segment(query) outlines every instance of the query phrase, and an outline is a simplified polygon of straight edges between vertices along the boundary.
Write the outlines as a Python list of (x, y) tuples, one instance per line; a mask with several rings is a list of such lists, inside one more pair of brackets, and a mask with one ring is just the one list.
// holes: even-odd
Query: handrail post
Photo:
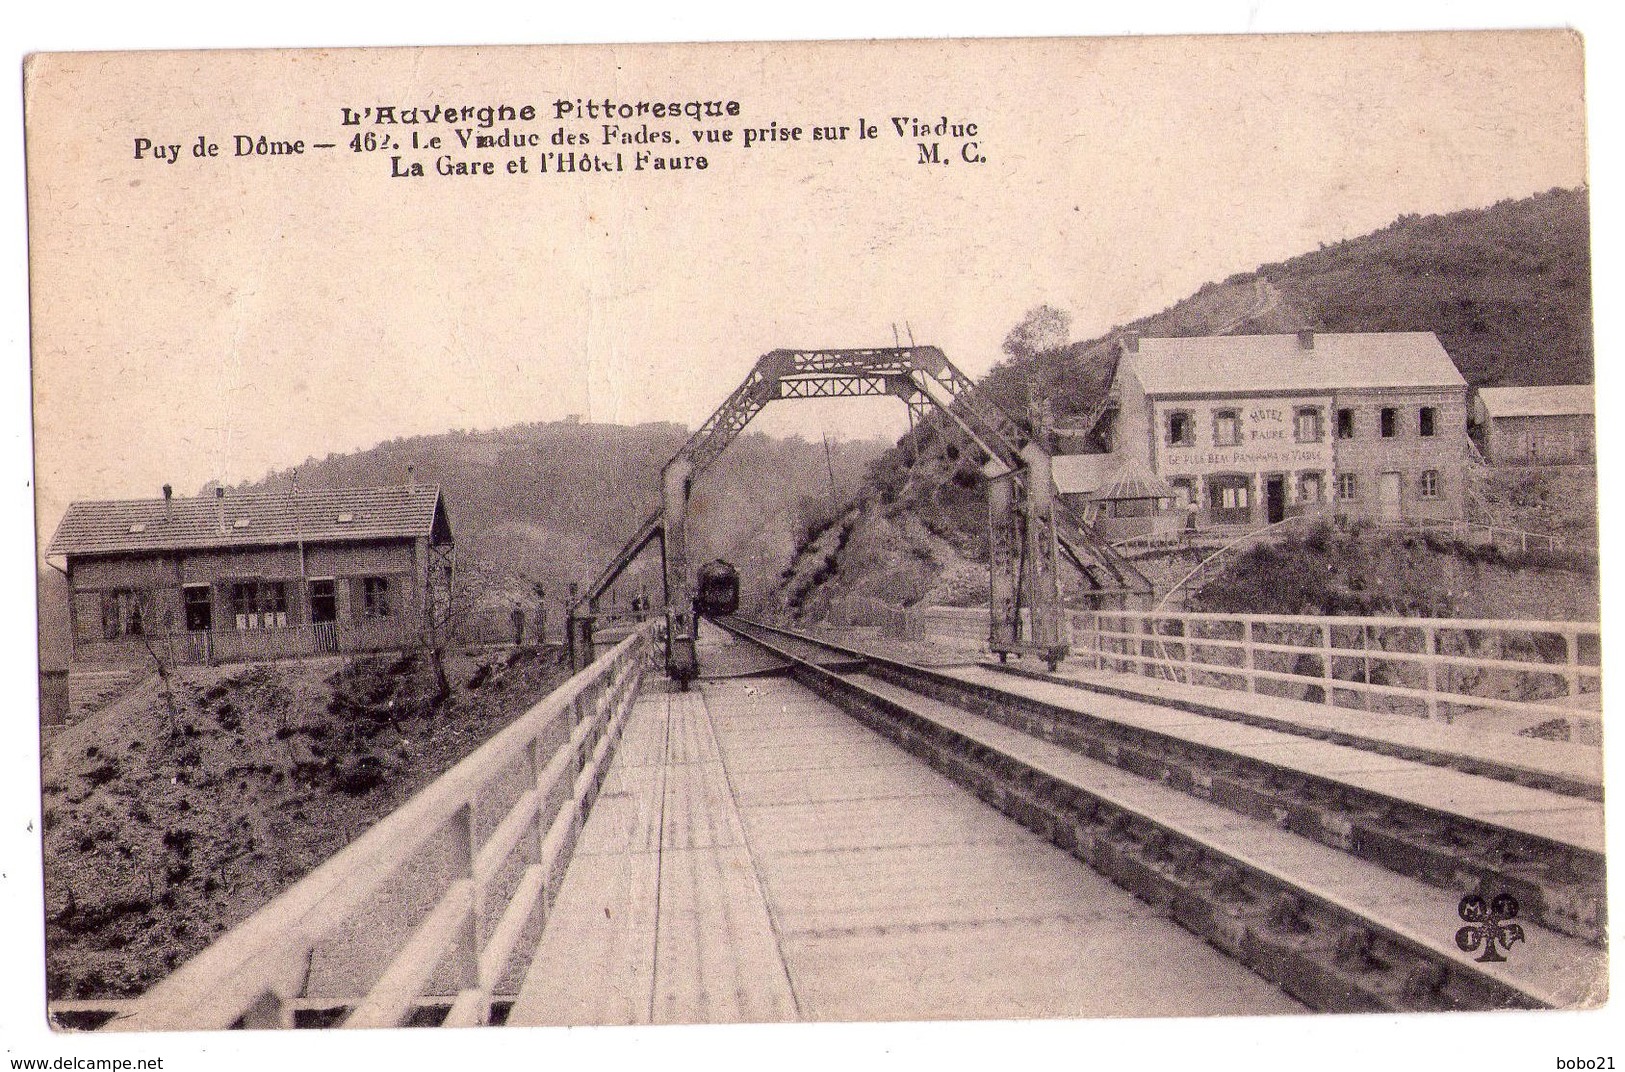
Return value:
[(1423, 627), (1425, 651), (1430, 658), (1425, 662), (1427, 699), (1426, 704), (1426, 713), (1429, 720), (1438, 720), (1438, 687), (1437, 676), (1438, 662), (1432, 657), (1438, 654), (1437, 647), (1437, 632), (1435, 626), (1428, 624)]
[(483, 944), (482, 925), (486, 896), (484, 880), (476, 873), (475, 862), (478, 847), (474, 835), (475, 796), (471, 793), (470, 797), (453, 816), (449, 824), (454, 878), (472, 879), (472, 896), (467, 920), (459, 929), (450, 954), (460, 990), (479, 986), (479, 952)]
[(274, 990), (268, 990), (242, 1015), (242, 1027), (248, 1030), (281, 1029), (291, 1029), (295, 1027), (293, 1006)]
[(1360, 690), (1361, 704), (1364, 710), (1372, 711), (1371, 672), (1370, 645), (1372, 625), (1362, 623), (1360, 630), (1361, 637), (1362, 663), (1362, 678), (1365, 688)]
[(1244, 635), (1244, 659), (1245, 677), (1248, 692), (1256, 692), (1256, 673), (1253, 622), (1252, 617), (1243, 617)]
[(1568, 697), (1572, 700), (1579, 695), (1578, 631), (1573, 629), (1566, 629), (1562, 634), (1565, 645), (1565, 678)]
[(1189, 620), (1182, 617), (1180, 621), (1181, 631), (1181, 643), (1184, 683), (1188, 685), (1193, 684), (1192, 667), (1191, 669), (1192, 655), (1190, 640), (1190, 633), (1192, 624)]
[(1321, 619), (1320, 625), (1322, 641), (1323, 681), (1323, 703), (1329, 706), (1335, 706), (1335, 684), (1333, 648), (1333, 623), (1330, 617)]
[(530, 790), (537, 795), (535, 814), (530, 827), (530, 836), (525, 839), (525, 863), (530, 864), (540, 863), (542, 859), (542, 843), (545, 838), (548, 822), (546, 813), (548, 801), (544, 793), (543, 777), (546, 762), (542, 754), (542, 740), (539, 731), (526, 745), (526, 763), (529, 773), (527, 784)]

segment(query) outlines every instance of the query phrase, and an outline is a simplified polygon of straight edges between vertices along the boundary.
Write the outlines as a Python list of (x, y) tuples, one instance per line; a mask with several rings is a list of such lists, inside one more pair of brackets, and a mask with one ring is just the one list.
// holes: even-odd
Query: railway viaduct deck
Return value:
[(1242, 693), (1221, 713), (1210, 689), (1080, 690), (1078, 681), (1034, 680), (973, 666), (926, 671), (865, 653), (750, 629), (706, 635), (702, 664), (719, 676), (678, 692), (654, 677), (647, 629), (631, 636), (395, 814), (114, 1017), (108, 1029), (503, 1024), (613, 1024), (1268, 1013), (1283, 1011), (1595, 1006), (1605, 999), (1600, 770), (1581, 746), (1542, 742), (1516, 772), (1498, 768), (1421, 722), (1369, 719), (1341, 736), (1316, 723), (1338, 713)]

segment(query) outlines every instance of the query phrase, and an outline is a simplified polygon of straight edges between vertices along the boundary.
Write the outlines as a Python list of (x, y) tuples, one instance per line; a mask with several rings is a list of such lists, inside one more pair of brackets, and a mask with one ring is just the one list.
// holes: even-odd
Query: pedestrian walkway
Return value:
[(648, 691), (639, 701), (508, 1022), (512, 1024), (599, 1024), (1229, 1014), (1301, 1011), (1291, 998), (792, 682), (777, 678), (707, 682), (688, 693)]

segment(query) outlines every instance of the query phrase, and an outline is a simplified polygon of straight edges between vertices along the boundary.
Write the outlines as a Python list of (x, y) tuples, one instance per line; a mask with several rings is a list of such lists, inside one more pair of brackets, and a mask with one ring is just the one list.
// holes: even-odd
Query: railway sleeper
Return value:
[(1474, 826), (1307, 775), (1270, 768), (1173, 739), (966, 683), (923, 678), (877, 661), (868, 672), (894, 686), (914, 691), (1253, 818), (1274, 823), (1297, 834), (1445, 890), (1463, 894), (1504, 889), (1517, 897), (1524, 916), (1553, 930), (1599, 945), (1605, 940), (1606, 918), (1601, 864), (1583, 853), (1531, 843), (1509, 832)]

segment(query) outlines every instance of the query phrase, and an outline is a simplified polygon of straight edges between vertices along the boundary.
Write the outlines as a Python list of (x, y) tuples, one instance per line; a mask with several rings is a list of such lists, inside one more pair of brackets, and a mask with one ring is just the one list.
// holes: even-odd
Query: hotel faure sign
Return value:
[(1235, 413), (1238, 419), (1239, 442), (1220, 446), (1170, 447), (1161, 442), (1159, 473), (1164, 476), (1229, 471), (1254, 472), (1333, 468), (1333, 453), (1325, 423), (1326, 408), (1321, 404), (1321, 439), (1317, 442), (1297, 442), (1294, 420), (1297, 405), (1312, 405), (1312, 400), (1299, 403), (1273, 402), (1261, 405), (1211, 406), (1200, 407), (1170, 406), (1158, 414), (1159, 428), (1166, 428), (1166, 413), (1177, 409), (1192, 413), (1196, 440), (1212, 444), (1218, 426), (1217, 413)]

